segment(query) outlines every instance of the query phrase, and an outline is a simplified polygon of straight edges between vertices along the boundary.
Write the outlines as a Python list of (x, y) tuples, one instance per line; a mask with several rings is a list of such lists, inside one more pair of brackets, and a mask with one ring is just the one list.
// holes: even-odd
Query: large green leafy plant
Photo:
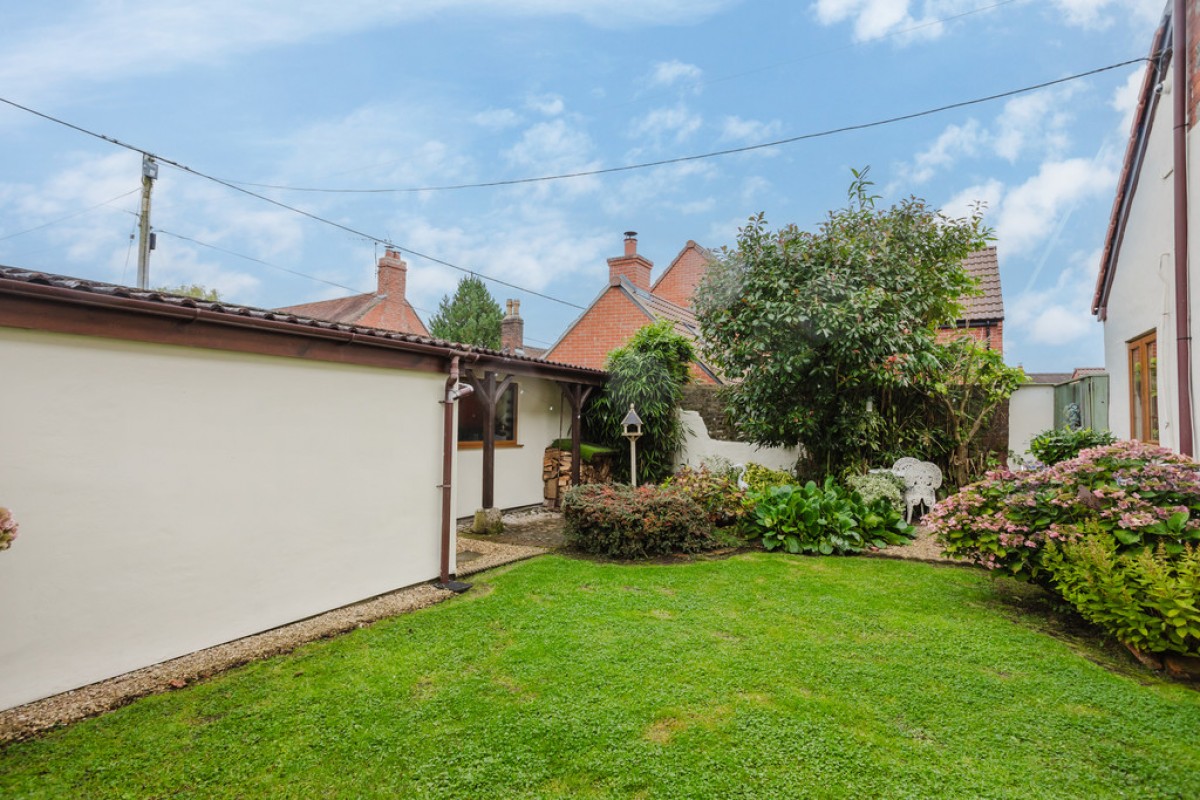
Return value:
[(682, 445), (685, 429), (678, 415), (683, 386), (689, 379), (689, 366), (695, 355), (691, 341), (674, 330), (671, 321), (663, 320), (639, 329), (626, 345), (611, 352), (607, 362), (610, 378), (604, 390), (587, 408), (585, 415), (585, 434), (589, 441), (612, 447), (616, 453), (618, 475), (629, 475), (629, 444), (623, 436), (622, 421), (633, 404), (642, 422), (642, 436), (637, 440), (638, 483), (657, 483), (673, 473), (677, 453)]
[(726, 393), (740, 428), (749, 439), (768, 446), (802, 444), (809, 457), (806, 473), (821, 476), (882, 460), (910, 442), (926, 447), (940, 435), (937, 422), (921, 409), (891, 399), (938, 369), (936, 329), (960, 316), (959, 299), (976, 285), (961, 263), (968, 254), (984, 247), (990, 235), (979, 212), (962, 219), (950, 218), (914, 197), (887, 208), (877, 208), (865, 172), (855, 172), (846, 208), (832, 212), (814, 234), (791, 225), (772, 232), (761, 213), (741, 229), (736, 249), (720, 254), (697, 291), (695, 303), (707, 356), (733, 381)]
[(1116, 440), (1108, 430), (1096, 431), (1089, 428), (1075, 429), (1065, 426), (1063, 428), (1046, 430), (1036, 435), (1030, 442), (1029, 449), (1031, 454), (1045, 465), (1053, 465), (1077, 456), (1082, 450), (1111, 444)]
[(782, 549), (790, 553), (805, 553), (826, 555), (859, 553), (869, 548), (904, 543), (912, 536), (913, 530), (890, 502), (881, 498), (869, 504), (854, 492), (843, 489), (830, 476), (822, 486), (810, 481), (801, 487), (793, 484), (772, 487), (752, 496), (753, 512), (744, 519), (743, 529), (752, 538), (760, 538), (765, 550)]

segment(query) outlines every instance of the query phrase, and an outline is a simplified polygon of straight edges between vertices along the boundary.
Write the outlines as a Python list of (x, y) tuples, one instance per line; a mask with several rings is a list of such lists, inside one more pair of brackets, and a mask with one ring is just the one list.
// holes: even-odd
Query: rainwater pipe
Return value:
[(1174, 229), (1175, 285), (1175, 315), (1177, 348), (1179, 424), (1179, 453), (1192, 457), (1194, 443), (1191, 388), (1190, 321), (1188, 258), (1189, 237), (1188, 232), (1188, 201), (1186, 143), (1189, 58), (1187, 48), (1187, 0), (1173, 0), (1172, 57), (1174, 61), (1173, 82)]
[[(440, 575), (438, 587), (458, 593), (466, 592), (472, 585), (451, 579), (449, 568), (450, 559), (452, 510), (451, 504), (454, 446), (454, 406), (456, 401), (473, 393), (473, 387), (460, 381), (460, 355), (455, 355), (451, 358), (449, 372), (445, 385), (445, 396), (443, 400), (443, 461), (442, 482), (439, 487), (442, 491)], [(473, 354), (468, 354), (469, 357), (478, 358)]]

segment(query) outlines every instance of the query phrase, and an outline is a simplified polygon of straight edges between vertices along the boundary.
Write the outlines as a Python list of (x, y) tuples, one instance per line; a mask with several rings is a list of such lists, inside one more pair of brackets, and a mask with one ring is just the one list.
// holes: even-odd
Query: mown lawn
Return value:
[(1054, 639), (1000, 597), (990, 576), (979, 572), (888, 560), (790, 557), (757, 553), (726, 560), (665, 566), (627, 566), (545, 557), (485, 576), (463, 597), (213, 679), (0, 751), (0, 797), (349, 797), (544, 798), (1011, 797), (1015, 798), (1200, 797), (1200, 694), (1129, 667), (1117, 672), (1093, 662), (1111, 660), (1103, 650)]

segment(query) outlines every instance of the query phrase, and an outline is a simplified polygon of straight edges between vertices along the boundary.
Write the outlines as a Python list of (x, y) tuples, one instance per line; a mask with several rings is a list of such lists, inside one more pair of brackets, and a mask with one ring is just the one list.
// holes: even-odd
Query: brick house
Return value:
[[(699, 336), (699, 326), (692, 308), (693, 293), (704, 275), (713, 253), (690, 240), (659, 278), (651, 284), (652, 262), (637, 253), (636, 232), (626, 232), (624, 255), (609, 259), (609, 284), (545, 354), (547, 360), (603, 369), (608, 352), (622, 345), (641, 327), (661, 319), (670, 319), (679, 332), (693, 339)], [(996, 246), (992, 246), (971, 254), (963, 262), (968, 272), (978, 280), (981, 294), (962, 298), (963, 316), (951, 327), (941, 328), (938, 339), (943, 342), (966, 334), (1002, 353), (1004, 311)], [(719, 384), (723, 382), (712, 367), (699, 360), (692, 363), (692, 375), (701, 384)]]
[(995, 245), (970, 254), (963, 263), (968, 273), (977, 279), (980, 294), (960, 298), (963, 314), (953, 327), (944, 327), (939, 330), (938, 341), (943, 342), (951, 340), (966, 333), (978, 341), (1003, 354), (1003, 332), (1004, 310), (997, 252)]
[[(652, 285), (650, 279), (653, 263), (637, 252), (636, 232), (626, 232), (624, 255), (608, 259), (610, 281), (593, 302), (546, 352), (545, 358), (551, 361), (603, 369), (608, 352), (624, 344), (638, 329), (663, 318), (672, 321), (676, 330), (691, 339), (698, 338), (699, 327), (691, 305), (692, 294), (703, 275), (711, 253), (693, 241), (688, 242), (660, 277)], [(693, 378), (702, 383), (721, 384), (714, 370), (702, 361), (696, 359), (691, 366)]]
[(406, 298), (407, 266), (397, 251), (388, 248), (378, 262), (376, 292), (285, 307), (276, 310), (299, 316), (426, 336), (431, 335)]

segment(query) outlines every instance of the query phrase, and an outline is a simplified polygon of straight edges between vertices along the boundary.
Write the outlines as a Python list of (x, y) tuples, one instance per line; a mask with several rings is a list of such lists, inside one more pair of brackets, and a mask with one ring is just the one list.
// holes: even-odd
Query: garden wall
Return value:
[(686, 434), (683, 448), (677, 456), (677, 465), (699, 467), (708, 458), (722, 458), (736, 464), (756, 463), (776, 469), (792, 471), (799, 455), (798, 448), (760, 447), (750, 442), (736, 441), (737, 433), (727, 417), (716, 386), (694, 384), (685, 387), (680, 416), (685, 426), (690, 432)]
[[(11, 506), (20, 524), (20, 538), (0, 558), (0, 710), (436, 577), (438, 573), (443, 374), (0, 328), (0, 503)], [(541, 442), (537, 443), (532, 486), (540, 488)]]

